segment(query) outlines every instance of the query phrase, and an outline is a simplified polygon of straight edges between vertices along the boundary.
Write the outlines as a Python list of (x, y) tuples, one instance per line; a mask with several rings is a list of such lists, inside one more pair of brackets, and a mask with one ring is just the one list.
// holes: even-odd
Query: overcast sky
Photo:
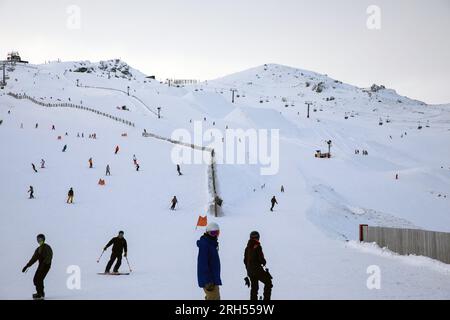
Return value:
[[(15, 50), (32, 63), (42, 63), (47, 60), (87, 60), (96, 61), (115, 58), (120, 58), (147, 74), (163, 79), (168, 77), (210, 79), (266, 63), (278, 63), (327, 74), (336, 79), (362, 87), (377, 83), (396, 89), (401, 94), (430, 103), (450, 103), (450, 0), (307, 0), (121, 0), (21, 0), (0, 0), (0, 14), (2, 21), (0, 32), (0, 58), (5, 58), (8, 51)], [(369, 29), (366, 22), (372, 15), (366, 12), (371, 4), (380, 8), (380, 29)], [(71, 4), (80, 9), (79, 20)]]

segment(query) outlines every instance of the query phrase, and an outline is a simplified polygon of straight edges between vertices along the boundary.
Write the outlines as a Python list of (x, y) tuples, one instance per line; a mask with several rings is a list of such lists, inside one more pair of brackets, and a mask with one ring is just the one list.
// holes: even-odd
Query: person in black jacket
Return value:
[(278, 203), (274, 195), (271, 200), (271, 206), (270, 211), (273, 211), (273, 209), (276, 203), (277, 205)]
[(37, 293), (33, 294), (33, 299), (44, 299), (45, 295), (44, 290), (44, 280), (46, 276), (50, 269), (52, 260), (53, 254), (51, 247), (45, 243), (45, 237), (42, 233), (37, 236), (37, 242), (39, 243), (39, 247), (35, 251), (32, 257), (22, 270), (23, 273), (37, 261), (38, 261), (38, 267), (33, 278), (33, 282), (36, 287)]
[(106, 251), (108, 247), (113, 246), (112, 249), (112, 253), (109, 261), (106, 266), (105, 271), (105, 273), (110, 273), (110, 269), (115, 260), (117, 259), (117, 261), (113, 269), (113, 273), (118, 273), (119, 268), (121, 264), (122, 257), (122, 253), (124, 252), (124, 256), (127, 257), (127, 242), (124, 237), (123, 238), (124, 232), (120, 230), (118, 236), (111, 239), (104, 248), (103, 250)]
[(252, 231), (250, 234), (250, 238), (245, 249), (244, 256), (244, 263), (247, 270), (248, 277), (250, 278), (251, 285), (250, 300), (258, 300), (259, 280), (264, 284), (264, 300), (270, 300), (271, 296), (272, 286), (272, 278), (269, 272), (263, 268), (267, 264), (259, 241), (260, 237), (259, 233), (256, 231)]

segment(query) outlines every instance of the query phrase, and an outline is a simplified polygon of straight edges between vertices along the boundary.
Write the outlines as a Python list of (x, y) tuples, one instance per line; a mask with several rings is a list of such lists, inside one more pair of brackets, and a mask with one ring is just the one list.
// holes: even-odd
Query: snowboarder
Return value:
[(33, 186), (30, 186), (30, 187), (27, 193), (31, 194), (29, 195), (29, 199), (34, 199), (34, 190)]
[(115, 150), (115, 154), (117, 154), (119, 151), (119, 146), (116, 146)]
[(68, 197), (67, 201), (68, 205), (69, 203), (71, 204), (73, 203), (74, 193), (73, 188), (71, 187), (68, 192)]
[(23, 274), (38, 260), (38, 267), (35, 273), (33, 280), (37, 292), (33, 295), (33, 299), (39, 300), (43, 300), (45, 298), (44, 287), (44, 280), (51, 267), (51, 265), (53, 254), (51, 247), (45, 243), (45, 237), (42, 233), (37, 236), (37, 240), (39, 247), (35, 251), (32, 257), (22, 270)]
[(65, 152), (67, 148), (67, 144), (66, 146), (65, 144), (62, 150), (62, 152)]
[(30, 164), (32, 165), (32, 168), (35, 173), (37, 173), (37, 170), (34, 164), (35, 163)]
[(88, 162), (89, 164), (89, 168), (93, 168), (93, 162), (92, 158), (93, 157), (89, 158)]
[(43, 159), (41, 159), (41, 168), (44, 169), (45, 167), (45, 160)]
[(222, 285), (220, 274), (220, 260), (218, 252), (219, 248), (218, 241), (218, 237), (220, 233), (220, 229), (217, 223), (212, 222), (207, 225), (205, 234), (196, 242), (199, 249), (197, 265), (197, 274), (199, 287), (203, 288), (205, 295), (205, 300), (220, 300), (220, 293), (219, 286)]
[(284, 187), (285, 186), (281, 185), (281, 192), (284, 193), (285, 191)]
[(181, 171), (180, 166), (181, 165), (177, 164), (177, 171), (179, 176), (183, 175), (182, 174)]
[(273, 209), (276, 203), (277, 205), (278, 203), (274, 195), (271, 200), (271, 206), (270, 211), (273, 211)]
[(177, 196), (174, 196), (171, 201), (172, 204), (170, 209), (173, 210), (175, 210), (175, 207), (178, 202), (177, 198), (175, 197)]
[[(250, 300), (258, 300), (259, 280), (264, 284), (264, 300), (270, 300), (271, 296), (272, 284), (272, 277), (268, 271), (264, 269), (266, 262), (262, 249), (260, 242), (260, 234), (256, 231), (252, 231), (250, 234), (250, 238), (245, 249), (244, 256), (244, 262), (247, 272), (248, 278), (245, 279), (248, 286), (249, 281), (251, 285)], [(247, 280), (250, 278), (250, 281)]]
[(110, 172), (110, 168), (109, 164), (107, 164), (106, 169), (106, 173), (105, 174), (106, 176), (110, 176), (111, 175)]
[(119, 231), (118, 236), (111, 239), (104, 248), (103, 251), (106, 251), (112, 244), (112, 251), (110, 259), (107, 264), (105, 269), (105, 273), (110, 273), (110, 271), (111, 267), (116, 259), (117, 259), (117, 261), (113, 269), (113, 273), (118, 273), (119, 268), (121, 264), (122, 257), (122, 253), (126, 258), (127, 256), (127, 242), (125, 238), (122, 236), (124, 236), (124, 232), (123, 231)]

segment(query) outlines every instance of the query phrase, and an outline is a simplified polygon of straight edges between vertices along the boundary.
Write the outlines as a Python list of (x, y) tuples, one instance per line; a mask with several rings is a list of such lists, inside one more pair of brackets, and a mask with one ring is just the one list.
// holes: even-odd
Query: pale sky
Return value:
[[(450, 103), (450, 0), (248, 0), (69, 0), (0, 0), (0, 59), (5, 58), (8, 51), (17, 50), (25, 60), (35, 64), (50, 60), (86, 60), (95, 61), (119, 58), (145, 73), (160, 78), (190, 78), (207, 80), (266, 63), (278, 63), (327, 74), (336, 79), (362, 87), (377, 83), (396, 89), (398, 93), (430, 103)], [(380, 7), (380, 30), (370, 30), (365, 23), (370, 16), (366, 11), (371, 4)], [(66, 12), (72, 4), (80, 9), (79, 29), (70, 28), (78, 21), (72, 11)]]

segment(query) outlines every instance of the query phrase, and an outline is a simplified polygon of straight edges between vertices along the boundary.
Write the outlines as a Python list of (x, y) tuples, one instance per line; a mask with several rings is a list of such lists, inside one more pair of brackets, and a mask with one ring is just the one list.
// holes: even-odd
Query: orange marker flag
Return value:
[(198, 221), (196, 227), (197, 230), (197, 227), (207, 226), (208, 222), (207, 224), (207, 216), (199, 216)]

